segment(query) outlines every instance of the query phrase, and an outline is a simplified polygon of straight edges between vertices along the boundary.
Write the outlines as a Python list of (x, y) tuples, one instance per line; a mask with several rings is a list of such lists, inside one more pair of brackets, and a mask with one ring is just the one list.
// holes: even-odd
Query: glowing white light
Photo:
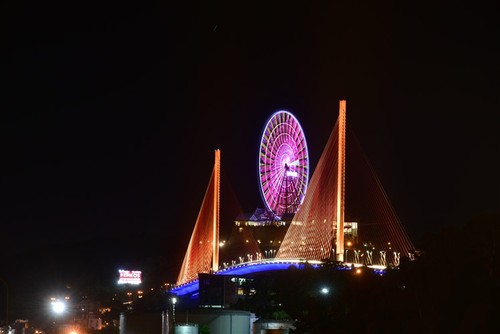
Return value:
[(298, 177), (298, 173), (294, 171), (287, 171), (286, 174), (286, 176), (293, 177)]
[(329, 292), (329, 288), (325, 287), (324, 286), (321, 290), (321, 293), (324, 294), (328, 294)]
[(52, 303), (52, 308), (55, 313), (59, 314), (64, 312), (66, 307), (65, 303), (64, 303), (60, 301), (56, 301)]

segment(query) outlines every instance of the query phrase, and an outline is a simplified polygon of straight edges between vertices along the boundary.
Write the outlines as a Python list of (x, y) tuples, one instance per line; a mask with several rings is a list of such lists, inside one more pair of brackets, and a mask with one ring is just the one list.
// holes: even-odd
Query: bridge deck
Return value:
[[(222, 269), (214, 273), (216, 275), (230, 275), (241, 276), (263, 272), (284, 270), (288, 270), (289, 268), (294, 267), (298, 269), (302, 269), (309, 265), (313, 268), (319, 268), (323, 266), (325, 262), (300, 259), (264, 259), (266, 260), (251, 261), (242, 263)], [(175, 287), (170, 290), (171, 293), (180, 296), (193, 293), (199, 290), (199, 280), (196, 279)], [(354, 267), (359, 267), (363, 266), (362, 264), (350, 263), (343, 263), (343, 265), (347, 271), (354, 265)], [(385, 270), (386, 266), (374, 265), (370, 265), (369, 268), (377, 270)]]

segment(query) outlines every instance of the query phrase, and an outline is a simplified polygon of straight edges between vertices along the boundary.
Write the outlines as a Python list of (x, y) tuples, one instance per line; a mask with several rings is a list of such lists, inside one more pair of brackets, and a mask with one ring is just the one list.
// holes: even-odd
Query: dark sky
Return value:
[(414, 238), (449, 224), (460, 224), (481, 213), (500, 209), (498, 113), (500, 109), (498, 12), (492, 2), (422, 1), (415, 2), (305, 1), (209, 1), (172, 3), (168, 1), (96, 1), (37, 1), (7, 0), (0, 5), (1, 39), (0, 147), (1, 151), (0, 218), (0, 253), (19, 266), (37, 253), (37, 266), (62, 272), (65, 268), (52, 261), (54, 248), (88, 263), (97, 261), (110, 268), (125, 265), (147, 266), (141, 257), (164, 256), (170, 269), (168, 280), (174, 280), (197, 215), (213, 165), (214, 148), (221, 148), (223, 176), (228, 182), (245, 212), (262, 206), (257, 181), (257, 156), (261, 132), (269, 115), (282, 108), (293, 113), (301, 123), (307, 139), (312, 171), (319, 157), (337, 117), (339, 99), (346, 99), (348, 123), (359, 139), (403, 223)]

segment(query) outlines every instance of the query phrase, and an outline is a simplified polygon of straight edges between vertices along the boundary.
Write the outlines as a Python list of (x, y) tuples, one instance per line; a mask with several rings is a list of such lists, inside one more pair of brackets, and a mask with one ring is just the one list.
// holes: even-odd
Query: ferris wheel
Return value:
[(304, 198), (308, 184), (309, 172), (309, 160), (306, 140), (300, 124), (293, 114), (287, 111), (276, 111), (268, 120), (263, 130), (260, 144), (258, 172), (261, 196), (268, 210), (279, 219), (285, 214), (296, 213)]

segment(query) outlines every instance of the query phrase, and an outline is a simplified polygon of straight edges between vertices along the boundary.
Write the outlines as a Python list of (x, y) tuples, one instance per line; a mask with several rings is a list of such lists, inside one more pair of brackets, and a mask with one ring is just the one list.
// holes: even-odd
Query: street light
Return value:
[(57, 327), (56, 320), (57, 316), (63, 314), (66, 310), (66, 303), (63, 301), (58, 300), (54, 298), (52, 298), (51, 301), (51, 307), (54, 314), (53, 331), (55, 333), (57, 333)]
[(175, 305), (177, 301), (177, 298), (176, 297), (172, 297), (171, 300), (172, 304), (172, 308), (173, 312), (172, 322), (174, 326), (174, 331), (175, 329)]
[(66, 305), (64, 302), (55, 300), (57, 301), (52, 302), (52, 310), (57, 314), (61, 314), (65, 311), (66, 307)]
[(172, 304), (172, 332), (174, 333), (176, 332), (175, 327), (175, 306), (177, 302), (177, 298), (174, 296), (173, 295), (170, 299), (170, 301)]

